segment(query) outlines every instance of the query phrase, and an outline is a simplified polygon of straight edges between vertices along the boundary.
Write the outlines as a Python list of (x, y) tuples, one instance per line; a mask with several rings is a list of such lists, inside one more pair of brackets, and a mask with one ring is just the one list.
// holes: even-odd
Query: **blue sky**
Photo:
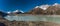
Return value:
[(4, 11), (5, 12), (9, 11), (13, 11), (17, 9), (20, 10), (24, 10), (22, 11), (26, 12), (32, 9), (36, 6), (44, 4), (49, 4), (60, 3), (60, 0), (0, 0), (0, 11)]

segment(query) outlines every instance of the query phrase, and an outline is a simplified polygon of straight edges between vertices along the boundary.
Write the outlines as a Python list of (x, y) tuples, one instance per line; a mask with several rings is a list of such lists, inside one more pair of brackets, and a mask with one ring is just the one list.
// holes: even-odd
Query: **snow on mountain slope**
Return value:
[(60, 4), (56, 3), (55, 3), (51, 6), (56, 6), (60, 5)]
[(10, 14), (12, 12), (10, 11), (6, 13)]
[(18, 10), (14, 10), (16, 11), (12, 11), (15, 12), (21, 12)]
[(21, 10), (20, 11), (21, 13), (25, 13)]
[(21, 10), (17, 10), (13, 11), (14, 13), (18, 12), (25, 13)]
[(37, 8), (39, 8), (39, 6), (34, 7)]
[(48, 5), (42, 5), (38, 7), (42, 9), (45, 10), (50, 6)]
[(37, 6), (34, 8), (40, 8), (44, 10), (45, 10), (51, 5), (40, 5), (42, 6)]

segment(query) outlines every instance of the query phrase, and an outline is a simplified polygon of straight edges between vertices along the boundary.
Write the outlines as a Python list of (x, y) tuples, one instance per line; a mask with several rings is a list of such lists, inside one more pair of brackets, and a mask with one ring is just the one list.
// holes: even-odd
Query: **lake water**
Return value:
[(60, 23), (60, 15), (27, 15), (25, 16), (9, 16), (3, 17), (6, 19), (10, 21), (16, 20), (17, 21), (44, 21), (51, 22)]

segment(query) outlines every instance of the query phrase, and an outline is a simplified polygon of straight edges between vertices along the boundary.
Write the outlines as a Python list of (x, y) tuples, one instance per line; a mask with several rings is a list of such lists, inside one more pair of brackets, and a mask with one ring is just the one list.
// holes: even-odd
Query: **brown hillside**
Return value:
[(35, 14), (46, 15), (60, 15), (60, 7), (56, 6), (58, 7), (55, 6), (51, 6), (49, 7), (45, 10), (44, 10), (40, 8), (35, 8), (27, 13), (31, 14)]

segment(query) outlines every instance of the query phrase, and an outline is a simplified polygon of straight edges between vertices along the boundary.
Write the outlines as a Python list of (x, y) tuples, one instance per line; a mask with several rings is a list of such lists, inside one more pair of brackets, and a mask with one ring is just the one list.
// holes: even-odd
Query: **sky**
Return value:
[(55, 3), (60, 3), (60, 0), (0, 0), (0, 11), (6, 12), (9, 11), (13, 11), (18, 9), (19, 10), (23, 10), (21, 11), (27, 12), (31, 10), (36, 6), (42, 5), (45, 4), (51, 4), (51, 5)]

